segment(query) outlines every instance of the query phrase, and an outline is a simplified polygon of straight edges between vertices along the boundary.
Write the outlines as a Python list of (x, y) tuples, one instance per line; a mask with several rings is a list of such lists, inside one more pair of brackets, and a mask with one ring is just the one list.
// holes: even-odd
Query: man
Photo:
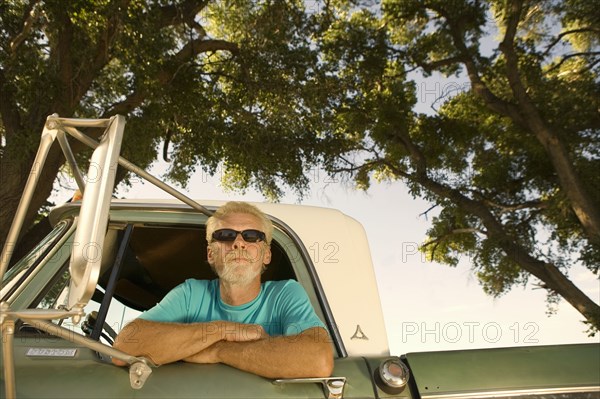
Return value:
[[(273, 230), (272, 222), (257, 208), (244, 202), (230, 202), (220, 207), (207, 222), (206, 228), (208, 262), (220, 278), (211, 281), (189, 279), (168, 293), (163, 300), (124, 328), (115, 341), (114, 347), (134, 356), (144, 356), (159, 364), (183, 361), (199, 363), (222, 363), (269, 378), (325, 377), (331, 375), (333, 364), (333, 351), (327, 331), (315, 313), (302, 286), (294, 280), (261, 283), (261, 274), (271, 260), (270, 244)], [(116, 359), (114, 364), (125, 365)]]

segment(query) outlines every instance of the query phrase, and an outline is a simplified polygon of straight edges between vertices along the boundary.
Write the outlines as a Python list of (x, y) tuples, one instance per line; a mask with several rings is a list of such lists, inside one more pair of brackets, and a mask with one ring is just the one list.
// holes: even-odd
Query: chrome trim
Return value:
[[(13, 344), (14, 340), (15, 322), (14, 320), (2, 320), (1, 326), (2, 328), (2, 333), (3, 365), (4, 371), (3, 373), (5, 389), (5, 395), (6, 399), (12, 399), (16, 398), (15, 374), (14, 357), (14, 348)], [(4, 319), (4, 313), (8, 306), (3, 303), (2, 302), (0, 312), (2, 312), (0, 319)]]
[[(136, 174), (176, 198), (195, 209), (208, 216), (212, 216), (212, 212), (205, 207), (199, 204), (195, 201), (160, 180), (126, 159), (120, 156), (118, 158), (118, 164), (129, 171)], [(72, 136), (92, 148), (95, 148), (100, 144), (96, 141), (83, 134), (76, 129), (66, 127), (65, 130)]]
[(130, 365), (129, 369), (130, 385), (132, 388), (137, 390), (141, 389), (152, 372), (150, 366), (143, 361), (138, 361)]
[(109, 125), (112, 118), (100, 119), (87, 119), (69, 118), (59, 117), (58, 114), (53, 114), (47, 118), (48, 126), (52, 129), (71, 127), (105, 128)]
[(77, 348), (66, 348), (44, 347), (29, 347), (25, 353), (25, 357), (42, 358), (75, 358), (77, 354), (78, 350)]
[[(42, 133), (38, 150), (0, 257), (0, 281), (3, 281), (33, 196), (52, 145), (57, 138), (67, 160), (72, 166), (80, 189), (86, 188), (79, 215), (79, 225), (75, 231), (69, 266), (71, 277), (67, 311), (54, 311), (35, 309), (12, 311), (8, 302), (0, 302), (0, 322), (3, 338), (2, 343), (5, 392), (7, 398), (14, 398), (16, 394), (15, 381), (14, 349), (13, 344), (14, 340), (15, 320), (20, 319), (50, 334), (60, 337), (121, 360), (136, 367), (130, 368), (130, 379), (133, 388), (140, 388), (149, 374), (146, 368), (148, 361), (142, 358), (135, 358), (96, 341), (87, 338), (45, 320), (49, 320), (71, 317), (76, 324), (83, 315), (83, 309), (94, 293), (101, 265), (102, 252), (108, 220), (117, 167), (121, 160), (120, 152), (125, 122), (124, 116), (117, 115), (108, 119), (77, 119), (59, 118), (56, 113), (47, 118)], [(87, 142), (94, 150), (90, 162), (86, 187), (75, 160), (68, 141), (64, 136), (65, 132), (85, 143)], [(87, 127), (106, 128), (99, 143), (78, 131), (75, 127)], [(92, 255), (85, 252), (85, 244), (95, 248), (99, 252)], [(39, 265), (27, 279), (31, 279), (39, 268)], [(60, 240), (70, 237), (66, 234)], [(46, 259), (55, 252), (51, 251)], [(83, 248), (77, 248), (78, 243)]]
[(498, 398), (515, 397), (525, 395), (543, 395), (577, 393), (587, 393), (600, 392), (600, 386), (579, 386), (581, 387), (559, 388), (535, 388), (525, 389), (503, 390), (480, 392), (466, 392), (446, 394), (437, 394), (431, 393), (425, 394), (421, 394), (421, 399), (455, 399), (462, 398), (475, 399)]
[[(406, 365), (401, 359), (397, 357), (389, 358), (381, 362), (378, 368), (380, 377), (384, 384), (386, 384), (388, 387), (396, 389), (403, 388), (407, 385), (410, 379), (410, 371)], [(391, 365), (396, 365), (399, 369), (401, 375), (397, 375), (397, 372), (391, 371), (390, 368)]]
[(85, 181), (76, 160), (68, 141), (64, 131), (58, 131), (57, 138), (66, 160), (70, 167), (73, 175), (76, 181), (78, 188), (83, 195), (85, 188)]
[(41, 135), (40, 144), (25, 186), (3, 248), (0, 257), (0, 281), (4, 280), (4, 275), (8, 267), (24, 222), (27, 213), (41, 174), (44, 165), (49, 152), (56, 138), (57, 130), (48, 128), (48, 122), (44, 127)]
[(324, 378), (317, 377), (313, 378), (306, 378), (284, 379), (277, 379), (273, 381), (274, 385), (296, 384), (313, 383), (318, 383), (322, 385), (323, 390), (324, 394), (327, 399), (342, 399), (346, 381), (346, 377), (326, 377)]

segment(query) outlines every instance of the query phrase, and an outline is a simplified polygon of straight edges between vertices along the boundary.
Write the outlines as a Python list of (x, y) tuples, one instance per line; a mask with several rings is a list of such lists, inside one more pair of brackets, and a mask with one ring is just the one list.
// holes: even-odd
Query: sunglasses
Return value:
[(232, 242), (236, 240), (238, 234), (242, 234), (241, 235), (245, 242), (253, 243), (261, 241), (265, 241), (266, 237), (264, 233), (258, 230), (250, 229), (242, 231), (238, 231), (233, 229), (220, 229), (213, 232), (212, 235), (213, 240), (224, 242)]

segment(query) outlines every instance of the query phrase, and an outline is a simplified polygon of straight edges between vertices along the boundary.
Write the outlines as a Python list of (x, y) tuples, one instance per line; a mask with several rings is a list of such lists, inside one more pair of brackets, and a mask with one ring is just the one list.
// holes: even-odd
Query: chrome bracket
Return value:
[(273, 381), (273, 384), (278, 385), (291, 384), (314, 383), (321, 383), (326, 399), (342, 399), (346, 381), (346, 377), (330, 377), (322, 378), (316, 377), (318, 378), (306, 378), (284, 379), (277, 379)]
[(141, 361), (138, 361), (130, 365), (129, 370), (129, 375), (131, 387), (134, 389), (141, 389), (152, 372), (152, 369), (145, 363)]

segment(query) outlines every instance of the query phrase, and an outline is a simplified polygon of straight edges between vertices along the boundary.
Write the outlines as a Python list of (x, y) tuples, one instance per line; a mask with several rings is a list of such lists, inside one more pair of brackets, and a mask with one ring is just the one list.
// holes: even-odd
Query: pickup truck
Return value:
[[(42, 165), (49, 148), (58, 140), (84, 197), (54, 208), (48, 216), (54, 229), (29, 253), (8, 270), (12, 247), (6, 245), (0, 263), (2, 344), (0, 396), (12, 398), (371, 398), (600, 398), (600, 344), (587, 344), (390, 354), (367, 238), (360, 223), (336, 210), (306, 206), (262, 203), (256, 204), (274, 223), (271, 264), (263, 275), (264, 280), (296, 279), (305, 289), (317, 314), (327, 327), (335, 355), (332, 377), (270, 380), (220, 364), (203, 365), (180, 362), (157, 367), (147, 359), (125, 354), (111, 347), (116, 334), (129, 321), (158, 302), (171, 289), (187, 279), (215, 279), (206, 259), (205, 222), (221, 202), (192, 200), (118, 156), (125, 124), (122, 116), (99, 120), (65, 119), (52, 114), (44, 127), (37, 161)], [(173, 200), (118, 200), (111, 197), (117, 163), (175, 196)], [(69, 148), (67, 134), (95, 148), (86, 182)], [(40, 172), (39, 167), (31, 173), (7, 241), (12, 243), (18, 235)], [(80, 132), (80, 127), (104, 129), (99, 142)], [(408, 282), (398, 282), (398, 306), (419, 306), (402, 296), (402, 286)], [(123, 360), (129, 367), (113, 366), (111, 358)]]

